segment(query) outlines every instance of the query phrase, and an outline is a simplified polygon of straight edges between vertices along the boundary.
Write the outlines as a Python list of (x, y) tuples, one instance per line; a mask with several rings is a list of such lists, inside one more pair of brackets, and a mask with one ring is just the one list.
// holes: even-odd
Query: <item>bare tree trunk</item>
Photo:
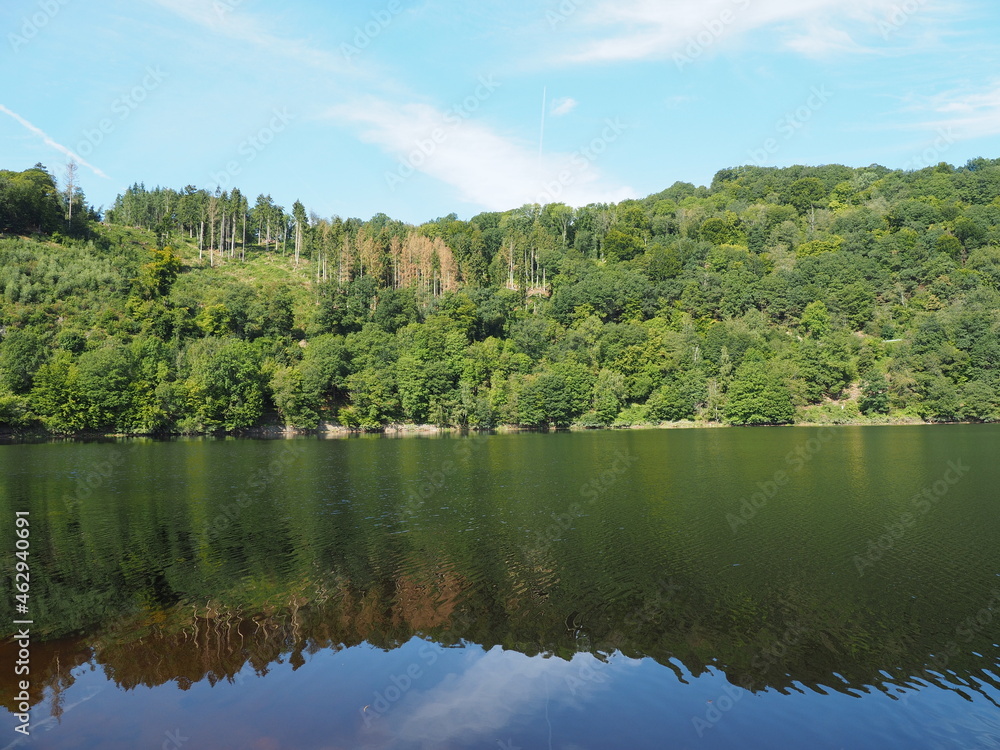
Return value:
[(68, 211), (68, 224), (71, 225), (72, 219), (73, 199), (77, 170), (77, 166), (75, 162), (71, 160), (67, 166), (67, 189)]
[(508, 288), (514, 288), (514, 264), (513, 255), (514, 251), (513, 240), (510, 240), (508, 250), (509, 261), (508, 264)]

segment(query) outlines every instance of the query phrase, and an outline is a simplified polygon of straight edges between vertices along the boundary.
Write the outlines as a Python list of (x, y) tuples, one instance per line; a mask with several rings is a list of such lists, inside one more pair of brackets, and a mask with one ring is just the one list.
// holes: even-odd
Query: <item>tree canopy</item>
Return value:
[(381, 214), (369, 219), (315, 216), (296, 200), (289, 212), (264, 193), (251, 201), (239, 191), (129, 187), (102, 216), (40, 165), (22, 172), (0, 171), (0, 422), (5, 429), (154, 433), (240, 430), (274, 423), (312, 429), (324, 421), (362, 430), (403, 422), (487, 428), (503, 424), (537, 427), (628, 425), (680, 420), (752, 424), (900, 419), (993, 421), (1000, 412), (1000, 160), (976, 159), (961, 167), (943, 165), (913, 172), (839, 166), (768, 168), (748, 166), (719, 171), (709, 188), (681, 183), (643, 199), (573, 208), (562, 204), (532, 205), (459, 219), (454, 213), (414, 227)]

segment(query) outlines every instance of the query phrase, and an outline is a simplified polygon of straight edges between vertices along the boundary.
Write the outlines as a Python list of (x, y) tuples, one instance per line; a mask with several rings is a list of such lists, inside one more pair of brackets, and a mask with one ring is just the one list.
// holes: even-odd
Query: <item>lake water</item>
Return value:
[(197, 749), (470, 748), (999, 748), (1000, 736), (1000, 426), (684, 430), (353, 439), (125, 441), (0, 446), (0, 545), (4, 574), (0, 630), (14, 634), (14, 512), (30, 510), (30, 740), (15, 732), (16, 644), (5, 636), (2, 648), (0, 747)]

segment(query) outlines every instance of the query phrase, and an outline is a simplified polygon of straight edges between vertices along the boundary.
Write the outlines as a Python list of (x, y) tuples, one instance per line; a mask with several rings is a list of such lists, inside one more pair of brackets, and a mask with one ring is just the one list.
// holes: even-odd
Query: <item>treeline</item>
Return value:
[(65, 234), (73, 236), (86, 236), (90, 222), (100, 217), (87, 205), (83, 191), (75, 183), (75, 165), (71, 167), (72, 173), (68, 176), (66, 189), (58, 190), (55, 179), (42, 164), (37, 164), (32, 168), (19, 173), (0, 169), (0, 233), (24, 235), (33, 234)]
[(289, 214), (264, 194), (251, 206), (242, 193), (133, 187), (117, 199), (89, 240), (39, 241), (13, 237), (0, 242), (0, 424), (57, 431), (194, 432), (282, 423), (310, 429), (325, 420), (368, 430), (396, 422), (473, 426), (621, 425), (690, 419), (745, 424), (920, 418), (931, 421), (993, 421), (1000, 411), (1000, 160), (976, 159), (959, 168), (945, 164), (915, 172), (839, 166), (723, 169), (708, 188), (682, 183), (644, 199), (585, 206), (537, 205), (460, 220), (453, 214), (415, 228), (379, 214), (368, 221), (310, 216), (299, 202)]

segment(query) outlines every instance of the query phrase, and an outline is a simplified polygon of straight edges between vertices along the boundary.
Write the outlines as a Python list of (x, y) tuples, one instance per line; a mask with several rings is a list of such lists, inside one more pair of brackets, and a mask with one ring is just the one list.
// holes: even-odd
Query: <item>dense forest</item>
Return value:
[(131, 187), (103, 212), (91, 208), (69, 172), (62, 186), (41, 164), (23, 172), (0, 171), (0, 429), (17, 432), (194, 433), (281, 425), (312, 429), (325, 422), (368, 431), (399, 423), (492, 427), (623, 426), (683, 421), (737, 424), (892, 421), (995, 421), (1000, 412), (1000, 159), (976, 159), (959, 168), (946, 164), (911, 172), (838, 166), (724, 169), (707, 188), (681, 182), (648, 198), (574, 208), (562, 204), (532, 205), (460, 220), (454, 214), (414, 227), (379, 214), (368, 220), (317, 217), (296, 201), (289, 213), (265, 194), (251, 201), (239, 191)]

